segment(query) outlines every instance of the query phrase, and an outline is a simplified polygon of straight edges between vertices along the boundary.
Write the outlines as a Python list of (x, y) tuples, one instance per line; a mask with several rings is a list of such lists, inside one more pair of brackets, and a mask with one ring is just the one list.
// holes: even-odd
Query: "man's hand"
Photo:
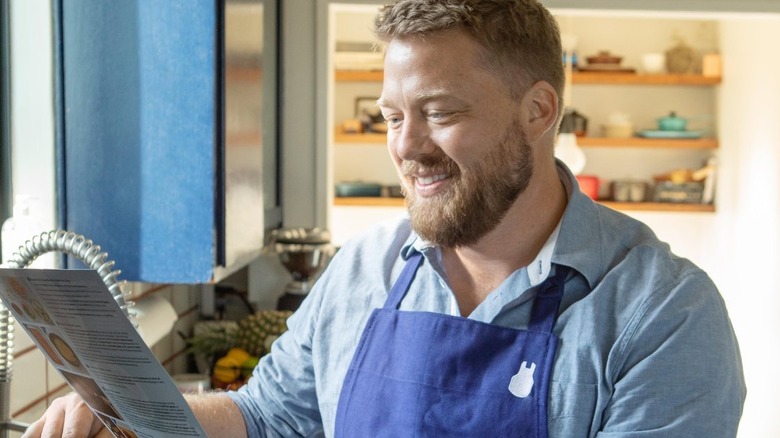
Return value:
[(21, 438), (53, 437), (76, 438), (94, 437), (99, 438), (110, 438), (114, 436), (105, 428), (77, 393), (72, 393), (54, 400), (42, 417), (31, 425)]
[[(45, 437), (82, 438), (92, 437), (97, 438), (110, 438), (114, 437), (102, 424), (83, 401), (75, 392), (54, 401), (39, 420), (30, 425), (22, 438), (41, 438)], [(188, 395), (184, 398), (189, 404), (208, 436), (227, 436), (239, 438), (247, 436), (245, 422), (239, 409), (231, 399), (223, 394), (217, 393), (207, 393), (200, 395)]]

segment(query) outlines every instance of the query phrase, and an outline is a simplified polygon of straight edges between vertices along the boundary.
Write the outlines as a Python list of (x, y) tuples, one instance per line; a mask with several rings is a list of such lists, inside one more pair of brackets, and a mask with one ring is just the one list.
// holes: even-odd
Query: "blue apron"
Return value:
[(398, 308), (423, 260), (422, 254), (416, 253), (408, 259), (383, 308), (374, 310), (367, 323), (345, 379), (338, 405), (334, 436), (359, 438), (374, 437), (547, 437), (547, 405), (550, 378), (558, 339), (552, 332), (557, 316), (567, 269), (556, 264), (555, 274), (539, 286), (527, 331), (493, 325), (465, 318), (430, 312), (399, 311)]

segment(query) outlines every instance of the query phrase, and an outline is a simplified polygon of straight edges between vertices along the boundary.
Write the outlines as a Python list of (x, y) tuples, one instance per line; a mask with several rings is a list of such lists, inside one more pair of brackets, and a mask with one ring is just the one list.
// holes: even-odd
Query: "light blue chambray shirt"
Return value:
[[(709, 277), (689, 261), (676, 256), (642, 223), (594, 202), (581, 193), (572, 174), (559, 163), (559, 171), (570, 190), (570, 196), (552, 256), (552, 263), (573, 267), (575, 274), (567, 280), (555, 333), (560, 339), (552, 376), (548, 417), (550, 438), (599, 437), (735, 437), (746, 392), (738, 346), (722, 299)], [(274, 344), (271, 354), (262, 359), (249, 383), (236, 392), (228, 393), (242, 411), (250, 437), (333, 436), (337, 405), (342, 383), (365, 324), (372, 310), (382, 306), (409, 253), (420, 250), (426, 257), (400, 309), (450, 313), (452, 295), (436, 249), (424, 244), (411, 230), (408, 218), (380, 225), (343, 246), (298, 311), (289, 320), (289, 331)], [(526, 328), (535, 291), (524, 268), (513, 273), (472, 312), (470, 319), (521, 329)], [(394, 401), (378, 400), (378, 410)]]

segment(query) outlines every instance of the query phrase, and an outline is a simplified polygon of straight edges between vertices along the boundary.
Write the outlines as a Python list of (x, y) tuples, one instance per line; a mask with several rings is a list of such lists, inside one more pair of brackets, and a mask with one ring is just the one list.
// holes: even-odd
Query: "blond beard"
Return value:
[[(426, 156), (414, 162), (404, 162), (402, 166), (404, 190), (412, 227), (419, 236), (436, 246), (457, 247), (473, 244), (497, 226), (518, 196), (526, 189), (533, 173), (533, 152), (518, 122), (508, 128), (497, 147), (493, 148), (475, 168), (461, 169), (448, 157), (442, 153)], [(421, 169), (435, 169), (437, 173), (445, 172), (450, 175), (447, 191), (419, 200), (413, 187), (414, 181), (409, 175)]]

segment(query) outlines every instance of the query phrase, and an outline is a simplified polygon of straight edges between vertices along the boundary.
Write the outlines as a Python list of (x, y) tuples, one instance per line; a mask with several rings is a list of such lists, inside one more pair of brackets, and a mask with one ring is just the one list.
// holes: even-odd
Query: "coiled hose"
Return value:
[[(90, 240), (79, 234), (63, 230), (52, 230), (33, 237), (22, 245), (6, 264), (7, 268), (24, 268), (31, 264), (36, 258), (46, 253), (54, 251), (70, 254), (84, 263), (90, 268), (96, 270), (119, 306), (128, 317), (135, 316), (129, 309), (134, 303), (127, 301), (122, 287), (125, 282), (116, 280), (121, 270), (112, 270), (115, 264), (114, 260), (108, 260), (108, 254)], [(13, 318), (3, 303), (0, 300), (0, 384), (11, 381), (14, 339), (14, 332)]]

